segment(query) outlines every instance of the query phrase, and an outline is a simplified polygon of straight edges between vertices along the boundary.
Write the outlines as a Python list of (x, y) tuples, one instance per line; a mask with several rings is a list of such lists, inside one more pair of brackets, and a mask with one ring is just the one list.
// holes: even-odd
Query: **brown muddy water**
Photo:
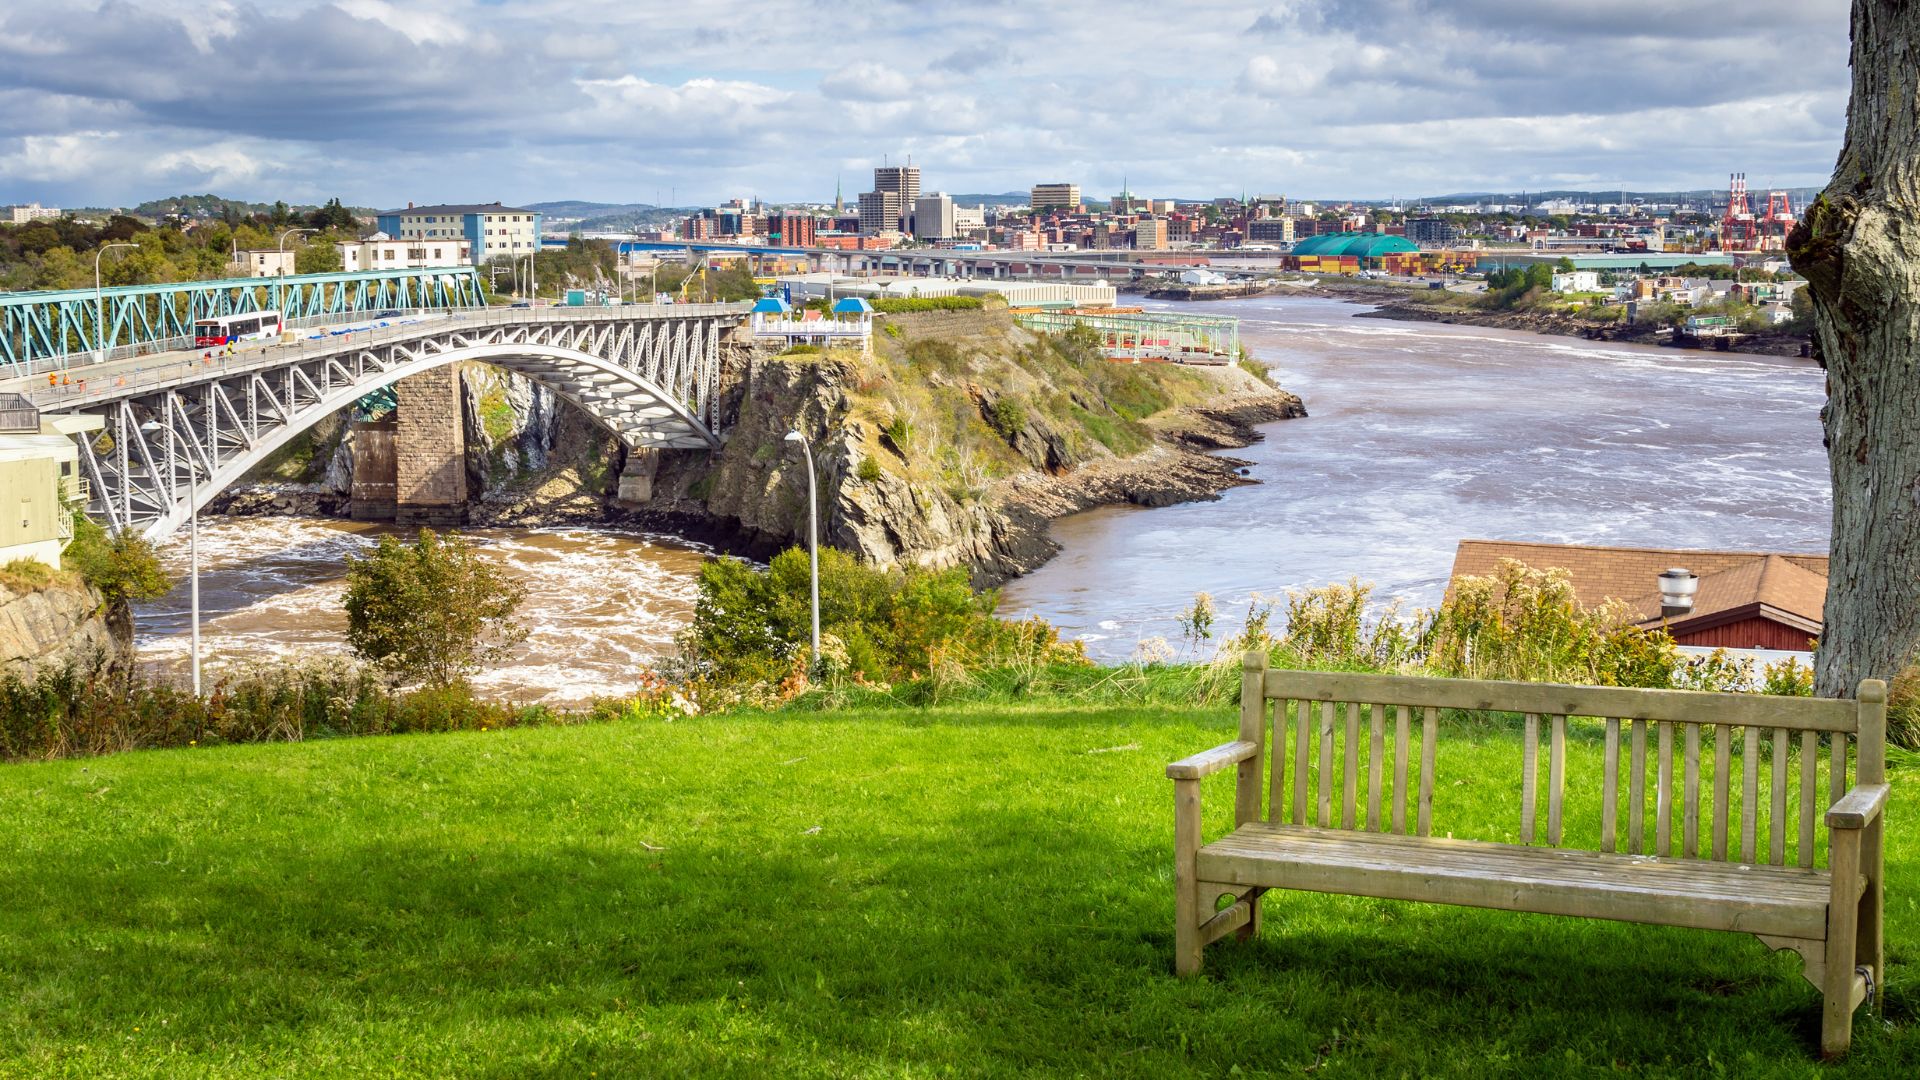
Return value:
[[(673, 649), (673, 638), (692, 615), (695, 573), (706, 556), (700, 548), (676, 540), (603, 530), (570, 528), (529, 530), (463, 529), (487, 557), (503, 565), (529, 589), (521, 614), (531, 634), (508, 661), (480, 675), (475, 684), (493, 697), (564, 705), (633, 691), (639, 672)], [(224, 665), (265, 663), (286, 656), (345, 655), (344, 560), (393, 530), (360, 523), (304, 518), (202, 518), (200, 528), (203, 661), (210, 672)], [(188, 594), (183, 582), (170, 596), (136, 609), (137, 643), (142, 663), (175, 675), (186, 672), (189, 647)], [(184, 529), (162, 552), (170, 572), (184, 576), (188, 560)]]
[[(1829, 488), (1818, 420), (1823, 376), (1809, 361), (1609, 344), (1507, 331), (1353, 317), (1359, 306), (1314, 298), (1264, 297), (1199, 305), (1199, 311), (1240, 316), (1244, 342), (1305, 400), (1311, 416), (1265, 427), (1266, 441), (1236, 452), (1261, 482), (1214, 501), (1159, 509), (1105, 508), (1056, 523), (1062, 555), (1004, 590), (1002, 613), (1047, 617), (1101, 660), (1125, 660), (1146, 638), (1178, 638), (1173, 619), (1202, 590), (1216, 597), (1224, 631), (1235, 630), (1249, 602), (1352, 577), (1376, 584), (1376, 597), (1423, 606), (1440, 598), (1458, 540), (1472, 537), (1623, 545), (1821, 551), (1828, 541)], [(590, 529), (482, 530), (470, 534), (528, 583), (531, 637), (514, 660), (480, 680), (486, 690), (520, 699), (564, 703), (632, 689), (638, 670), (665, 653), (690, 614), (701, 550), (669, 539)], [(369, 526), (322, 520), (204, 518), (201, 527), (206, 654), (222, 663), (259, 661), (293, 653), (343, 653), (342, 558), (375, 538)], [(182, 671), (187, 650), (185, 589), (137, 612), (141, 653), (153, 664)], [(185, 571), (184, 533), (164, 551), (174, 569)]]

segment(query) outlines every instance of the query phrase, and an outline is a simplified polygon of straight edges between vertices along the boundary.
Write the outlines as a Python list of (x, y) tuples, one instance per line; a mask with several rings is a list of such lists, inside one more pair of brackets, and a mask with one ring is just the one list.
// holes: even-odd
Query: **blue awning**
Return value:
[(785, 314), (790, 313), (790, 307), (787, 302), (777, 297), (764, 297), (756, 301), (752, 309), (752, 313)]
[(834, 314), (872, 314), (874, 309), (865, 299), (857, 297), (845, 297), (835, 302), (832, 308)]

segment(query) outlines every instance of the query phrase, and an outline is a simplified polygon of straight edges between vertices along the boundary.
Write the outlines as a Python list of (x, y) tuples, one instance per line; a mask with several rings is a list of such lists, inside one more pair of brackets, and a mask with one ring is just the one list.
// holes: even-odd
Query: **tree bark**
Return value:
[(1787, 240), (1792, 266), (1807, 279), (1814, 309), (1816, 350), (1828, 372), (1828, 402), (1823, 412), (1833, 491), (1831, 562), (1823, 631), (1816, 657), (1816, 692), (1825, 696), (1848, 696), (1862, 677), (1889, 678), (1915, 659), (1920, 645), (1920, 96), (1920, 4), (1910, 0), (1854, 0), (1852, 11), (1852, 91), (1846, 136), (1832, 180)]

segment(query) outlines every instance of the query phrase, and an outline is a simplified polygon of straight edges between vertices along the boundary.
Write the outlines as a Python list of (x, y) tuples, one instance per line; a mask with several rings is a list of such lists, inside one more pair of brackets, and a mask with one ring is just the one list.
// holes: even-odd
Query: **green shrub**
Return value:
[(203, 699), (156, 676), (108, 670), (103, 656), (92, 662), (43, 671), (30, 680), (11, 674), (0, 678), (0, 761), (103, 754), (144, 748), (181, 747), (333, 737), (472, 730), (577, 722), (584, 717), (557, 714), (543, 707), (477, 701), (463, 685), (395, 693), (377, 669), (342, 661), (291, 663), (218, 673)]
[(882, 476), (882, 469), (877, 459), (871, 455), (862, 459), (856, 470), (856, 475), (860, 481), (871, 484), (879, 481)]
[(173, 586), (163, 570), (151, 541), (129, 531), (113, 534), (84, 514), (76, 511), (74, 515), (74, 537), (63, 555), (63, 561), (85, 581), (100, 591), (109, 607), (120, 607), (131, 601), (155, 599), (166, 594)]
[(997, 400), (986, 412), (986, 420), (996, 433), (1006, 440), (1010, 442), (1025, 428), (1028, 422), (1027, 411), (1020, 401), (1010, 395)]
[(948, 296), (932, 298), (915, 297), (905, 298), (883, 298), (871, 300), (870, 304), (878, 314), (900, 314), (960, 310), (979, 310), (984, 306), (982, 300), (977, 297)]
[[(820, 550), (821, 632), (838, 640), (834, 665), (855, 681), (892, 683), (946, 666), (964, 670), (1018, 656), (1037, 661), (1080, 660), (1080, 647), (1061, 644), (1055, 631), (1041, 624), (1007, 622), (994, 616), (998, 593), (973, 590), (963, 569), (877, 569), (833, 548)], [(810, 569), (806, 551), (796, 548), (778, 554), (764, 571), (732, 557), (711, 560), (701, 569), (693, 620), (682, 636), (678, 674), (699, 692), (794, 689), (805, 686), (811, 648)]]
[(405, 544), (392, 536), (384, 536), (369, 555), (347, 559), (347, 639), (355, 654), (388, 670), (397, 680), (418, 681), (443, 689), (461, 684), (483, 665), (506, 654), (527, 635), (513, 617), (527, 588), (480, 558), (469, 542), (455, 532), (443, 539), (424, 527), (413, 545)]

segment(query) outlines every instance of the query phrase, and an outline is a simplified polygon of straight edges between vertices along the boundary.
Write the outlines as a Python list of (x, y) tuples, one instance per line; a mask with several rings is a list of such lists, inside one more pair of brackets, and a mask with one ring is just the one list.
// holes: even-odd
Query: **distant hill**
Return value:
[[(260, 203), (222, 197), (210, 193), (198, 195), (179, 195), (149, 200), (141, 203), (126, 212), (136, 216), (156, 219), (174, 215), (198, 219), (224, 219), (230, 209), (235, 216), (242, 217), (257, 213), (271, 214), (275, 206), (271, 203)], [(357, 218), (370, 219), (377, 213), (376, 209), (363, 207), (347, 207)], [(289, 203), (289, 211), (302, 212), (317, 209), (319, 204)]]
[(626, 204), (573, 200), (558, 200), (525, 204), (526, 208), (552, 218), (580, 219), (625, 214), (642, 214), (660, 209), (650, 204), (634, 203)]
[[(1536, 205), (1544, 201), (1565, 199), (1580, 202), (1610, 202), (1639, 200), (1650, 203), (1686, 203), (1724, 205), (1727, 200), (1727, 191), (1724, 187), (1678, 191), (1642, 191), (1613, 189), (1593, 190), (1564, 189), (1518, 192), (1459, 192), (1421, 198), (1416, 202), (1430, 204), (1486, 202), (1514, 203), (1523, 201)], [(1796, 209), (1810, 202), (1819, 192), (1819, 188), (1785, 188), (1788, 194)], [(1749, 198), (1757, 203), (1756, 211), (1763, 211), (1768, 188), (1755, 182), (1749, 189)], [(1387, 202), (1392, 200), (1365, 200), (1374, 203)]]

